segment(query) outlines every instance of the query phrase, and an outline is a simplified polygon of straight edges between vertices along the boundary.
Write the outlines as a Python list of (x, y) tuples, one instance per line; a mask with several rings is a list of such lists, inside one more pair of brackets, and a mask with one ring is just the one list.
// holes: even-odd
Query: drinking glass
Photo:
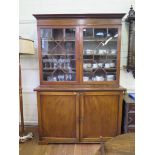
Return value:
[(51, 76), (48, 76), (47, 79), (47, 81), (52, 81), (52, 80)]
[(69, 75), (69, 79), (71, 82), (72, 78), (72, 75), (70, 73)]
[(55, 70), (57, 67), (58, 63), (57, 59), (54, 58), (53, 60), (54, 68)]
[(51, 70), (53, 66), (53, 59), (51, 59), (49, 60), (50, 66)]
[(47, 69), (48, 67), (48, 59), (43, 59), (44, 67), (44, 69)]
[(57, 77), (55, 75), (52, 79), (52, 81), (57, 81)]
[(65, 80), (68, 81), (69, 77), (67, 73), (65, 76)]
[(61, 75), (61, 80), (64, 81), (65, 77), (64, 75)]

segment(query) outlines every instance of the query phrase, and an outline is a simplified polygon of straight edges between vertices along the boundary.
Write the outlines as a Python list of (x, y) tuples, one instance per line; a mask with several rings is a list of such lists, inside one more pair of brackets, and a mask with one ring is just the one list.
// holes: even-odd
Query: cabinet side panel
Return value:
[(76, 136), (76, 100), (75, 96), (63, 96), (57, 95), (42, 95), (40, 100), (41, 104), (42, 125), (42, 131), (43, 137), (48, 137), (67, 138), (75, 138)]

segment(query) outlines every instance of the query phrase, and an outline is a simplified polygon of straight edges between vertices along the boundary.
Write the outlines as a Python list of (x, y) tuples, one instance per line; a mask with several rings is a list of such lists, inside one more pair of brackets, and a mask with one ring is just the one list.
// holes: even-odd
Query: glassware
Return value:
[(58, 74), (58, 80), (60, 81), (64, 81), (65, 79), (65, 75), (64, 74), (60, 74), (59, 76)]
[(89, 77), (85, 76), (83, 77), (83, 81), (89, 81)]
[(58, 62), (57, 59), (54, 58), (53, 60), (54, 68), (55, 70), (57, 67)]
[(69, 79), (71, 82), (72, 78), (72, 75), (70, 73), (69, 75)]
[(65, 68), (65, 59), (62, 59), (61, 64), (61, 68)]
[(58, 60), (58, 67), (61, 68), (61, 64), (62, 62), (61, 58), (59, 59)]
[(53, 67), (53, 59), (49, 59), (50, 68), (52, 69)]
[(65, 76), (65, 80), (68, 81), (69, 79), (69, 75), (67, 73)]
[(114, 75), (106, 75), (107, 82), (108, 81), (113, 81), (115, 77)]
[(48, 59), (43, 59), (44, 67), (44, 69), (47, 69), (48, 67)]
[(61, 76), (62, 81), (64, 81), (65, 78), (64, 74), (62, 75)]
[(60, 81), (60, 75), (58, 75), (58, 81)]
[(55, 75), (53, 78), (52, 76), (52, 81), (57, 81), (57, 77)]

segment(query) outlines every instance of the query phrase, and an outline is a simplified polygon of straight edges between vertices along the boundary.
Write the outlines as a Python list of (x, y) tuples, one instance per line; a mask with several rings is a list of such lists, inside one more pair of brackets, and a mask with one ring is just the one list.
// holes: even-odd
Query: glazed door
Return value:
[(118, 92), (86, 92), (81, 95), (80, 102), (80, 141), (85, 142), (101, 141), (100, 140), (101, 136), (105, 140), (115, 136), (119, 133), (120, 133), (121, 126), (122, 104), (120, 100), (120, 93)]
[(39, 27), (38, 30), (39, 38), (39, 42), (40, 70), (41, 68), (40, 73), (41, 84), (56, 84), (77, 83), (79, 80), (79, 65), (78, 34), (78, 28), (76, 27)]
[(83, 82), (86, 83), (93, 83), (100, 84), (106, 83), (111, 84), (118, 83), (119, 75), (118, 76), (119, 64), (120, 44), (120, 31), (119, 27), (111, 27), (105, 26), (99, 27), (95, 26), (97, 27), (85, 27), (81, 28), (81, 32), (83, 43), (82, 41), (82, 45), (83, 63)]
[(68, 143), (73, 142), (77, 142), (79, 138), (79, 128), (78, 123), (79, 119), (79, 115), (78, 104), (79, 106), (78, 100), (79, 102), (78, 95), (75, 94), (77, 93), (71, 92), (41, 92), (39, 96), (39, 100), (40, 100), (38, 107), (39, 113), (39, 130), (41, 140), (51, 142), (56, 142), (54, 143), (60, 142), (64, 142)]

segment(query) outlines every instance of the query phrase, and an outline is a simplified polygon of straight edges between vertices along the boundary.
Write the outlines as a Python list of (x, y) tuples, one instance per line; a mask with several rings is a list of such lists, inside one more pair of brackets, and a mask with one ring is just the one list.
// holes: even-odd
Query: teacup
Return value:
[(110, 67), (115, 67), (115, 63), (109, 63)]
[(107, 51), (105, 50), (100, 49), (98, 53), (101, 54), (106, 54)]
[(95, 53), (93, 54), (97, 54), (97, 51), (96, 50), (92, 51)]
[(98, 63), (98, 67), (103, 67), (103, 64), (102, 63)]
[(82, 67), (86, 69), (91, 67), (91, 64), (89, 63), (85, 63), (82, 65), (84, 66)]
[(106, 76), (107, 80), (108, 81), (113, 81), (114, 79), (114, 75), (108, 75)]
[(105, 68), (110, 68), (110, 63), (105, 63)]
[(97, 63), (94, 63), (93, 66), (93, 68), (98, 68), (98, 67)]
[(52, 80), (54, 81), (57, 81), (57, 78), (55, 77), (54, 76)]
[(95, 77), (96, 81), (103, 81), (105, 79), (101, 76), (97, 76)]
[(87, 64), (83, 64), (83, 68), (87, 68)]
[(89, 77), (84, 76), (83, 79), (83, 81), (89, 81)]
[(89, 68), (92, 67), (91, 63), (87, 63), (87, 67)]
[(92, 54), (93, 52), (93, 50), (87, 49), (86, 52), (86, 54)]
[(114, 49), (112, 49), (111, 52), (111, 54), (116, 54), (116, 50)]

